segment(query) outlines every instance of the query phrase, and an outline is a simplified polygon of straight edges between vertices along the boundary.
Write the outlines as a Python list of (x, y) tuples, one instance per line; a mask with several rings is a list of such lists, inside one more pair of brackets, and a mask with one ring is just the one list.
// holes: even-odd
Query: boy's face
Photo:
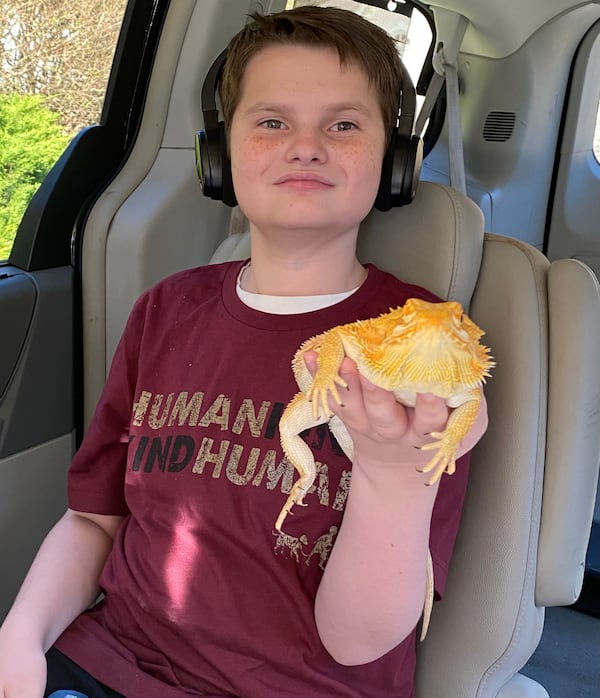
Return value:
[(341, 67), (336, 51), (295, 45), (276, 45), (261, 50), (248, 63), (241, 86), (241, 98), (232, 119), (230, 134), (230, 145), (233, 181), (239, 204), (250, 221), (263, 232), (298, 231), (337, 235), (355, 229), (372, 207), (378, 189), (385, 144), (385, 130), (377, 96), (364, 71), (353, 63)]

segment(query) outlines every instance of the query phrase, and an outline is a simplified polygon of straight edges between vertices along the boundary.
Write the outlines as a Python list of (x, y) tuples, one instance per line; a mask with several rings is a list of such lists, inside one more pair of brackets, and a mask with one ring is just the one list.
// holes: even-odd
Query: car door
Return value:
[(124, 13), (100, 122), (78, 133), (52, 168), (29, 203), (18, 229), (8, 259), (0, 264), (0, 547), (3, 559), (0, 581), (0, 622), (5, 615), (42, 538), (66, 507), (65, 473), (82, 432), (81, 377), (82, 366), (80, 268), (81, 232), (93, 202), (120, 169), (134, 140), (161, 29), (169, 4), (169, 0), (122, 0)]
[[(584, 262), (600, 277), (600, 232), (598, 225), (600, 214), (600, 100), (600, 22), (596, 22), (589, 30), (580, 45), (575, 56), (563, 120), (562, 136), (555, 171), (555, 184), (552, 198), (550, 222), (547, 231), (546, 252), (550, 259), (573, 257)], [(593, 609), (596, 614), (600, 612), (598, 598), (592, 599), (592, 582), (597, 585), (600, 580), (600, 491), (599, 487), (586, 565), (587, 581), (580, 603)]]
[(547, 254), (552, 259), (575, 256), (590, 266), (600, 276), (600, 236), (597, 223), (600, 212), (600, 200), (597, 195), (600, 188), (600, 22), (596, 22), (589, 30), (577, 50), (573, 66), (563, 119), (563, 126), (555, 173), (555, 183), (552, 199), (551, 214), (547, 237)]

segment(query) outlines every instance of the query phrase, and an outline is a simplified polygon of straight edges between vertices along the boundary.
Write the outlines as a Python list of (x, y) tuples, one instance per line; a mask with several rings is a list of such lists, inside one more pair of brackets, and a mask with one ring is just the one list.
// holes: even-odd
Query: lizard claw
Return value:
[(433, 471), (431, 478), (428, 480), (427, 485), (433, 485), (440, 479), (441, 475), (445, 472), (451, 475), (455, 472), (455, 454), (459, 444), (450, 443), (444, 439), (444, 433), (433, 432), (429, 435), (440, 440), (422, 445), (421, 450), (438, 450), (434, 456), (424, 467), (418, 470), (424, 473), (428, 473)]
[(303, 486), (299, 479), (294, 485), (287, 499), (285, 504), (281, 510), (279, 515), (275, 524), (275, 529), (281, 533), (283, 523), (288, 514), (294, 514), (291, 510), (294, 505), (303, 506), (308, 506), (303, 500), (309, 485)]
[(338, 385), (344, 388), (347, 388), (347, 382), (336, 374), (333, 379), (321, 378), (317, 374), (313, 380), (313, 382), (306, 394), (306, 398), (312, 403), (313, 409), (313, 416), (316, 420), (319, 416), (319, 407), (321, 407), (325, 415), (330, 418), (333, 414), (328, 404), (328, 398), (329, 392), (338, 405), (343, 404), (339, 394)]

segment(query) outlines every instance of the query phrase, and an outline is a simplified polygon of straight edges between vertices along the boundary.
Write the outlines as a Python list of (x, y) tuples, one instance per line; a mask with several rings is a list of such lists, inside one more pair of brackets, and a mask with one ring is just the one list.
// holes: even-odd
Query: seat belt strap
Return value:
[(459, 101), (458, 73), (456, 65), (446, 65), (446, 83), (448, 126), (448, 148), (450, 179), (450, 185), (462, 193), (466, 195), (466, 182), (463, 145)]
[(445, 80), (444, 73), (441, 74), (436, 71), (433, 76), (429, 84), (420, 110), (415, 125), (415, 134), (421, 136), (425, 130), (425, 125), (430, 116), (434, 106)]
[(434, 105), (445, 81), (446, 89), (448, 129), (448, 150), (450, 185), (466, 195), (466, 182), (459, 101), (459, 92), (457, 62), (458, 53), (467, 25), (467, 20), (462, 16), (438, 10), (434, 11), (438, 35), (447, 34), (450, 38), (448, 42), (440, 41), (432, 61), (435, 72), (431, 80), (415, 124), (415, 134), (422, 135), (427, 120), (430, 116)]

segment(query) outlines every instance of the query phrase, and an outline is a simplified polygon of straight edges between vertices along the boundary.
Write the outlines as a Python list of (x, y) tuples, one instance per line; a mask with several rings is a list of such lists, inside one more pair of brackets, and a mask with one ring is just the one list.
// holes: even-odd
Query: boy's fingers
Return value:
[[(347, 387), (339, 392), (343, 405), (339, 406), (330, 398), (330, 408), (342, 418), (355, 426), (370, 423), (375, 431), (382, 435), (387, 433), (391, 437), (403, 433), (412, 425), (412, 432), (422, 438), (432, 432), (444, 430), (449, 414), (444, 399), (430, 394), (417, 394), (414, 411), (405, 408), (395, 400), (393, 393), (376, 386), (358, 372), (356, 364), (352, 359), (345, 357), (339, 369), (339, 375), (347, 382)], [(311, 350), (304, 355), (305, 363), (312, 376), (316, 373), (318, 354)]]
[(340, 367), (339, 372), (340, 377), (346, 382), (346, 387), (341, 393), (342, 405), (346, 412), (350, 411), (355, 415), (357, 410), (363, 412), (362, 393), (360, 386), (360, 377), (355, 362), (347, 357), (345, 357)]
[(316, 351), (309, 351), (304, 354), (305, 365), (313, 377), (317, 370), (317, 359), (318, 355)]
[(376, 431), (381, 434), (392, 432), (394, 436), (404, 433), (408, 426), (408, 417), (405, 408), (397, 402), (392, 392), (378, 387), (362, 376), (360, 376), (360, 383), (362, 391), (362, 398), (365, 410)]
[(444, 430), (449, 416), (449, 411), (444, 399), (428, 393), (426, 394), (417, 394), (413, 422), (413, 428), (414, 432), (420, 435), (426, 435), (432, 432), (439, 432)]

